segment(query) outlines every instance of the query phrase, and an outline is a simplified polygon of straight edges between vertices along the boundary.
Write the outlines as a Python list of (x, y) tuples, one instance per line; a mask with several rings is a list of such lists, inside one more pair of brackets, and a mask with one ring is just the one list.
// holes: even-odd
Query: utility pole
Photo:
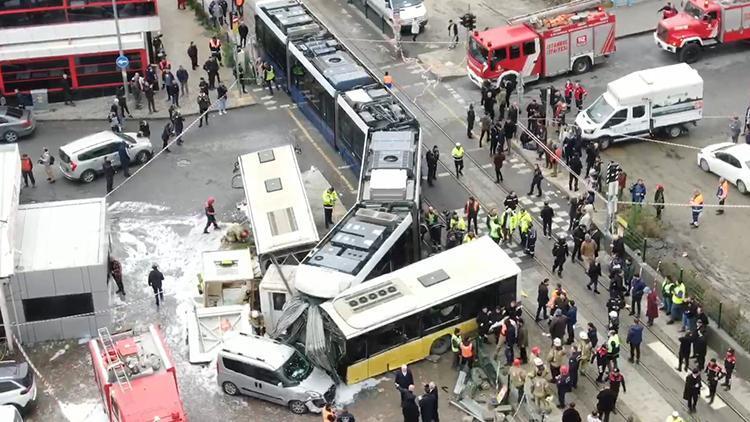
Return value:
[[(122, 44), (121, 35), (119, 24), (119, 17), (116, 4), (116, 0), (112, 0), (112, 6), (114, 18), (117, 39), (119, 52), (119, 56), (124, 56)], [(126, 68), (122, 68), (121, 71), (122, 75), (124, 92), (126, 98), (129, 94), (128, 81), (127, 72)]]

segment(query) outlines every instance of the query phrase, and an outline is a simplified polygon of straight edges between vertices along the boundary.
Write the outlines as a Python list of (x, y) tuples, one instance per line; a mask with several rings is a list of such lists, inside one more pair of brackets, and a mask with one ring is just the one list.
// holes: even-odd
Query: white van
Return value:
[(324, 371), (312, 364), (307, 357), (292, 347), (265, 337), (241, 333), (225, 340), (217, 359), (217, 383), (227, 395), (245, 395), (287, 406), (294, 414), (303, 414), (309, 412), (320, 413), (327, 402), (331, 403), (335, 397), (336, 387), (331, 377)]
[(703, 108), (703, 80), (696, 70), (684, 63), (637, 71), (609, 83), (606, 92), (599, 97), (588, 107), (577, 115), (575, 123), (581, 130), (582, 138), (589, 140), (597, 140), (601, 148), (605, 149), (612, 143), (628, 139), (628, 136), (654, 134), (660, 131), (671, 138), (675, 138), (686, 132), (688, 123), (696, 124), (702, 118)]
[(392, 26), (394, 23), (394, 14), (398, 17), (401, 24), (402, 32), (409, 32), (414, 18), (420, 23), (420, 31), (425, 27), (428, 21), (427, 9), (423, 0), (354, 0), (360, 7), (364, 6), (376, 11), (382, 18)]

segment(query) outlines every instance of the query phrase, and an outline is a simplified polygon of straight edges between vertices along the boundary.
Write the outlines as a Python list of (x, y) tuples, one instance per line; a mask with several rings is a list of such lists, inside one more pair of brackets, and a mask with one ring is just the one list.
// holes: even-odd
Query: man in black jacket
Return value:
[(609, 388), (606, 387), (601, 390), (597, 396), (597, 411), (601, 414), (602, 422), (609, 422), (610, 415), (615, 409), (616, 400), (617, 398), (615, 393)]
[(414, 384), (408, 386), (408, 388), (397, 387), (401, 394), (401, 401), (402, 413), (404, 418), (404, 422), (419, 422), (419, 408), (417, 404), (417, 399), (414, 393)]
[(554, 216), (554, 211), (549, 205), (549, 201), (544, 201), (544, 205), (540, 213), (542, 219), (543, 227), (543, 235), (547, 237), (547, 238), (551, 238), (552, 234), (552, 220)]
[(424, 384), (424, 394), (419, 399), (419, 405), (422, 422), (439, 422), (438, 409), (438, 392), (434, 383)]
[(475, 121), (475, 113), (473, 104), (470, 104), (468, 109), (467, 112), (467, 138), (471, 139), (472, 137), (473, 139), (473, 129)]
[(404, 389), (408, 389), (409, 386), (414, 384), (414, 380), (413, 375), (410, 369), (406, 365), (402, 365), (399, 371), (396, 372), (395, 377), (395, 383), (397, 387)]
[(113, 189), (113, 180), (115, 171), (109, 158), (105, 157), (103, 165), (103, 173), (105, 177), (107, 193), (110, 193)]
[(148, 285), (152, 287), (154, 294), (156, 302), (157, 310), (160, 305), (160, 298), (163, 303), (164, 299), (164, 295), (162, 287), (162, 283), (164, 279), (163, 274), (158, 270), (158, 266), (154, 263), (150, 272), (148, 276)]
[(241, 48), (245, 48), (249, 29), (245, 22), (243, 21), (239, 24), (238, 28), (238, 32), (240, 37), (240, 46)]
[(549, 279), (546, 278), (539, 284), (538, 289), (537, 302), (538, 306), (535, 317), (535, 321), (538, 322), (540, 321), (540, 313), (542, 313), (544, 320), (548, 319), (547, 310), (546, 306), (549, 301)]
[(427, 181), (430, 186), (433, 186), (433, 180), (436, 180), (436, 171), (438, 163), (439, 157), (439, 151), (437, 146), (435, 145), (432, 149), (427, 151), (426, 158), (428, 168)]
[(568, 246), (564, 237), (560, 237), (557, 242), (554, 246), (552, 252), (555, 259), (552, 269), (553, 274), (556, 270), (559, 278), (562, 276), (563, 267), (565, 260), (568, 256), (569, 252)]
[(567, 165), (571, 168), (571, 172), (569, 175), (569, 190), (573, 190), (577, 192), (579, 183), (578, 178), (580, 176), (582, 169), (582, 163), (578, 154), (573, 153), (568, 160)]
[(204, 63), (203, 68), (207, 72), (208, 80), (208, 89), (211, 90), (215, 89), (215, 85), (217, 78), (220, 83), (219, 72), (219, 66), (217, 62), (215, 57), (211, 57)]

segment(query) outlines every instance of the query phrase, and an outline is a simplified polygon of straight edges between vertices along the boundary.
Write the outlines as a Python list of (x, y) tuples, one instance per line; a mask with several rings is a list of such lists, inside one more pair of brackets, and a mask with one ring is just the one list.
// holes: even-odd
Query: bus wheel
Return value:
[(450, 335), (445, 335), (435, 340), (432, 344), (430, 350), (430, 354), (437, 355), (441, 355), (447, 352), (450, 348)]

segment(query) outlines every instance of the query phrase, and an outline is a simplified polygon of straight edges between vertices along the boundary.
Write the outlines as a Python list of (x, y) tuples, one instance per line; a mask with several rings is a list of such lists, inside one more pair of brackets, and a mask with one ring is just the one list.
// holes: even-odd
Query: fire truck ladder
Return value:
[(125, 369), (125, 366), (116, 347), (107, 327), (98, 328), (99, 339), (104, 349), (106, 366), (107, 371), (111, 370), (114, 372), (116, 380), (122, 391), (127, 391), (133, 389)]
[(510, 18), (506, 21), (511, 25), (528, 22), (534, 20), (540, 21), (545, 18), (558, 16), (564, 14), (570, 14), (594, 8), (601, 5), (601, 0), (573, 0), (571, 2), (530, 13)]

